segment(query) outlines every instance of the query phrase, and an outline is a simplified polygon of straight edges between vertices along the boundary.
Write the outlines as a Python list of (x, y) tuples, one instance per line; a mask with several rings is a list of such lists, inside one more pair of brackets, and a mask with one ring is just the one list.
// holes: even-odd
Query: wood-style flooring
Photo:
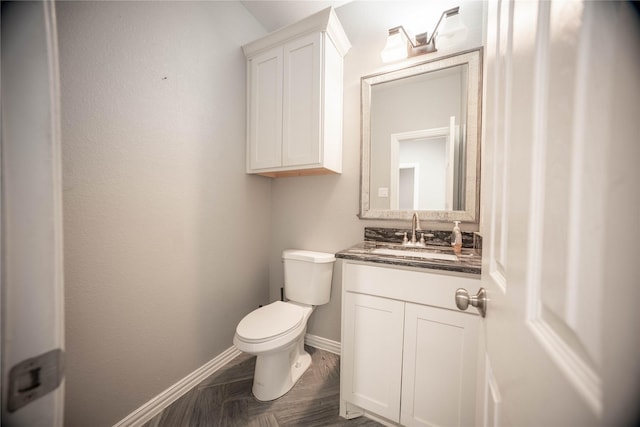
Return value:
[(256, 357), (244, 354), (238, 356), (223, 368), (206, 379), (144, 425), (144, 427), (202, 426), (213, 427), (258, 426), (262, 427), (309, 426), (357, 426), (376, 427), (382, 425), (364, 417), (348, 420), (339, 416), (340, 356), (307, 346), (304, 348), (312, 355), (312, 364), (290, 391), (282, 397), (270, 402), (260, 402), (254, 398), (251, 392)]

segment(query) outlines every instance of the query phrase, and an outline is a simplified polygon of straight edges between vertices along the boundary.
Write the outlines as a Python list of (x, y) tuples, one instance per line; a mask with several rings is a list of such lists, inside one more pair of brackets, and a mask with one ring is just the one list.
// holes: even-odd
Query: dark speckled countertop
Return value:
[[(364, 236), (367, 240), (335, 254), (336, 258), (368, 262), (405, 267), (413, 267), (479, 275), (481, 271), (481, 256), (476, 249), (463, 246), (462, 252), (458, 257), (458, 261), (453, 261), (434, 259), (426, 259), (411, 256), (411, 251), (423, 251), (435, 253), (453, 254), (451, 247), (438, 242), (427, 242), (427, 248), (407, 248), (394, 241), (387, 241), (369, 240), (372, 233), (371, 229), (367, 229)], [(371, 251), (378, 248), (395, 249), (401, 249), (406, 255), (402, 256), (378, 254)]]

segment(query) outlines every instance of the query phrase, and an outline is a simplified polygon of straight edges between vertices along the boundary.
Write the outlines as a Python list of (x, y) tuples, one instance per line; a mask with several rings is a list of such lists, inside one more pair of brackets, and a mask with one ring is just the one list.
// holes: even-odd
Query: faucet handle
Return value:
[(408, 242), (407, 232), (404, 232), (403, 242), (403, 246), (404, 245), (408, 244), (409, 240)]
[(424, 233), (420, 233), (420, 239), (418, 245), (421, 246), (426, 246), (426, 243), (425, 238), (431, 238), (435, 236), (431, 233), (426, 233), (422, 232)]
[(420, 233), (420, 243), (423, 247), (425, 245), (424, 240), (424, 233)]

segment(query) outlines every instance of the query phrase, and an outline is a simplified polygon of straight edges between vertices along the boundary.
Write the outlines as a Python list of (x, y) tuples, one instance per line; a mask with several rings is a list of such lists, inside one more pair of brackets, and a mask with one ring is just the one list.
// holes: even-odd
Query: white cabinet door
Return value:
[(403, 366), (401, 424), (407, 426), (469, 426), (474, 424), (476, 375), (478, 316), (449, 310), (407, 303), (405, 309), (404, 349)]
[(313, 33), (288, 43), (284, 47), (283, 127), (282, 147), (283, 151), (283, 166), (289, 166), (293, 165), (300, 166), (321, 163), (320, 143), (321, 69), (321, 53), (322, 33)]
[(283, 75), (283, 48), (279, 46), (255, 57), (250, 62), (250, 80), (249, 119), (248, 130), (249, 136), (248, 165), (248, 171), (282, 166), (282, 105), (283, 99), (282, 95)]
[(348, 292), (346, 292), (344, 304), (343, 349), (343, 399), (348, 401), (364, 409), (394, 421), (399, 422), (400, 404), (404, 303), (399, 301)]

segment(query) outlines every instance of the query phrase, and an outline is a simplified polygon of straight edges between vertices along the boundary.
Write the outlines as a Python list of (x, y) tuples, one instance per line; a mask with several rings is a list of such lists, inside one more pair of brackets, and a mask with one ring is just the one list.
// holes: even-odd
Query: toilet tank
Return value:
[(320, 305), (328, 303), (330, 299), (333, 265), (335, 261), (335, 255), (328, 253), (300, 250), (284, 250), (282, 257), (284, 264), (284, 283), (285, 295), (287, 299), (297, 302), (310, 305)]

